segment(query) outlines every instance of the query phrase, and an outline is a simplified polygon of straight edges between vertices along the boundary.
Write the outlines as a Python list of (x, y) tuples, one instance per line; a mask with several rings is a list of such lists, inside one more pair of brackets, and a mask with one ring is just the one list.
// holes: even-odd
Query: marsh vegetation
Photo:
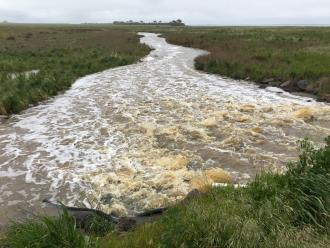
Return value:
[[(304, 27), (250, 28), (246, 27), (220, 28), (199, 28), (194, 28), (180, 29), (170, 32), (164, 32), (164, 35), (170, 43), (209, 50), (210, 54), (196, 59), (196, 68), (210, 73), (214, 73), (236, 79), (240, 79), (261, 82), (269, 81), (274, 86), (279, 86), (283, 83), (292, 80), (292, 81), (307, 80), (308, 84), (304, 90), (310, 93), (316, 94), (321, 99), (330, 99), (330, 28)], [(294, 91), (295, 85), (291, 85)]]
[(44, 25), (0, 25), (0, 115), (6, 115), (19, 112), (31, 105), (35, 104), (69, 88), (76, 79), (85, 75), (101, 71), (110, 68), (130, 64), (149, 53), (149, 48), (139, 43), (139, 39), (136, 33), (127, 31), (123, 31), (100, 27)]

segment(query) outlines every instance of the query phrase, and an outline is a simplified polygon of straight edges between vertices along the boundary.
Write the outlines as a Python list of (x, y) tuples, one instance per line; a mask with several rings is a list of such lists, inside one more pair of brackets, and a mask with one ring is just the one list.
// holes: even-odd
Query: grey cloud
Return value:
[(165, 21), (177, 18), (182, 18), (186, 23), (194, 25), (203, 24), (226, 25), (255, 25), (278, 24), (330, 24), (330, 0), (216, 0), (134, 0), (79, 0), (58, 0), (54, 1), (36, 0), (0, 0), (0, 19), (16, 22), (68, 22), (72, 23), (91, 22), (111, 22), (115, 20), (130, 20), (128, 19), (149, 21), (157, 19)]

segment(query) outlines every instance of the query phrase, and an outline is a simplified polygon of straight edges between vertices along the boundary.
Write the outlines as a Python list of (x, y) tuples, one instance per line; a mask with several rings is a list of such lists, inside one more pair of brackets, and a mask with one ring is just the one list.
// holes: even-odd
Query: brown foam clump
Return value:
[(229, 173), (224, 170), (220, 168), (213, 168), (205, 171), (205, 175), (209, 178), (215, 183), (230, 183), (233, 181), (232, 177)]
[(251, 129), (252, 132), (257, 133), (259, 134), (263, 132), (263, 130), (259, 127), (255, 127)]
[(185, 189), (182, 189), (182, 187), (178, 187), (166, 193), (168, 197), (176, 200), (181, 199), (183, 199), (188, 193), (189, 192)]
[(99, 187), (103, 187), (112, 184), (117, 184), (119, 182), (119, 178), (115, 173), (109, 172), (111, 173), (104, 173), (96, 175), (92, 175), (92, 182), (97, 182), (97, 184)]
[(121, 191), (123, 192), (127, 192), (128, 194), (134, 192), (140, 191), (142, 189), (146, 187), (145, 183), (144, 183), (140, 181), (128, 180), (123, 182), (123, 187), (121, 187)]
[(164, 128), (158, 133), (163, 134), (174, 136), (178, 135), (179, 131), (179, 128), (175, 126), (171, 127)]
[(206, 129), (193, 127), (185, 126), (183, 132), (185, 136), (189, 139), (196, 140), (209, 140), (210, 138), (205, 130)]
[(246, 122), (250, 119), (248, 117), (244, 116), (243, 116), (238, 119), (236, 120), (239, 122)]
[(188, 165), (189, 160), (185, 156), (181, 155), (175, 155), (177, 156), (169, 155), (171, 156), (166, 156), (156, 160), (155, 163), (160, 166), (170, 169), (174, 170), (178, 170), (184, 168)]
[(149, 136), (153, 136), (155, 131), (155, 127), (152, 125), (148, 124), (145, 124), (141, 125), (141, 128), (146, 135)]
[(264, 107), (260, 110), (265, 113), (269, 113), (273, 111), (274, 109), (271, 107)]
[(237, 122), (246, 122), (250, 120), (249, 116), (242, 114), (241, 114), (234, 116), (234, 117), (233, 119)]
[(170, 171), (163, 173), (156, 177), (154, 181), (153, 182), (154, 185), (152, 186), (154, 187), (158, 190), (166, 190), (173, 187), (173, 183), (176, 179), (176, 177), (174, 173)]
[(228, 117), (228, 115), (229, 113), (225, 111), (215, 111), (210, 114), (218, 120), (218, 121), (223, 119), (227, 117)]
[(202, 125), (209, 128), (214, 127), (216, 127), (218, 125), (217, 122), (216, 118), (212, 117), (207, 119), (206, 119), (201, 122), (201, 126)]
[(168, 201), (168, 197), (162, 194), (151, 194), (153, 195), (149, 196), (143, 208), (146, 209), (153, 209), (166, 206)]
[(224, 170), (220, 168), (212, 168), (195, 174), (197, 175), (191, 180), (190, 185), (191, 189), (197, 189), (202, 192), (206, 192), (210, 190), (212, 188), (212, 184), (215, 183), (232, 183), (233, 180), (230, 174)]
[(255, 110), (255, 106), (250, 104), (246, 104), (240, 107), (240, 109), (241, 112), (249, 112), (249, 113), (254, 111)]
[(313, 119), (314, 117), (314, 112), (311, 108), (305, 107), (300, 109), (295, 112), (294, 111), (294, 116), (297, 118), (302, 119), (306, 121), (309, 121)]
[(275, 120), (270, 120), (270, 123), (277, 126), (281, 127), (285, 126), (289, 126), (288, 125), (293, 123), (293, 121), (289, 119), (273, 119)]
[(136, 175), (136, 170), (132, 168), (128, 167), (124, 167), (120, 168), (118, 172), (116, 174), (120, 176), (121, 177), (129, 178), (130, 177), (134, 177), (135, 173)]
[(123, 205), (118, 203), (113, 203), (115, 204), (112, 204), (110, 208), (108, 210), (109, 213), (115, 216), (127, 216), (127, 214), (128, 214), (126, 209)]
[(231, 136), (222, 141), (223, 144), (227, 146), (231, 146), (238, 147), (242, 144), (242, 141), (240, 137)]

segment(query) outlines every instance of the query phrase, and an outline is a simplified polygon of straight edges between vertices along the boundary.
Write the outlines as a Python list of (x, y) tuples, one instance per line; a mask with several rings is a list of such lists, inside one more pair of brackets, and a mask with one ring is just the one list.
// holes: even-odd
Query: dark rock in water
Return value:
[(114, 196), (110, 193), (106, 194), (101, 196), (100, 201), (101, 203), (106, 205), (107, 204), (111, 204), (113, 197)]
[(268, 79), (263, 80), (259, 83), (263, 84), (267, 84), (277, 81), (273, 78), (270, 78)]
[(307, 88), (309, 84), (309, 81), (307, 80), (299, 80), (297, 83), (298, 88), (301, 90), (305, 91)]

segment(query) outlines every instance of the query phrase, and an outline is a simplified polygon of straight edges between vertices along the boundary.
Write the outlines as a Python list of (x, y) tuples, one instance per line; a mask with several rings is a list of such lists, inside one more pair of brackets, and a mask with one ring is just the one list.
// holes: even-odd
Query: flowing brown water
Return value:
[(330, 134), (330, 106), (308, 98), (292, 95), (275, 88), (260, 89), (254, 84), (236, 81), (198, 72), (193, 69), (193, 59), (205, 51), (170, 45), (154, 34), (145, 34), (141, 41), (156, 49), (139, 64), (109, 70), (79, 79), (68, 92), (0, 123), (0, 222), (4, 223), (10, 218), (26, 215), (26, 210), (40, 210), (42, 198), (58, 199), (72, 205), (83, 204), (89, 206), (88, 199), (100, 199), (101, 207), (107, 211), (116, 211), (123, 214), (169, 204), (183, 198), (194, 185), (197, 178), (210, 168), (221, 168), (229, 172), (237, 183), (244, 183), (250, 180), (260, 171), (266, 169), (282, 170), (286, 162), (296, 158), (297, 139), (308, 137), (320, 145), (323, 138)]

